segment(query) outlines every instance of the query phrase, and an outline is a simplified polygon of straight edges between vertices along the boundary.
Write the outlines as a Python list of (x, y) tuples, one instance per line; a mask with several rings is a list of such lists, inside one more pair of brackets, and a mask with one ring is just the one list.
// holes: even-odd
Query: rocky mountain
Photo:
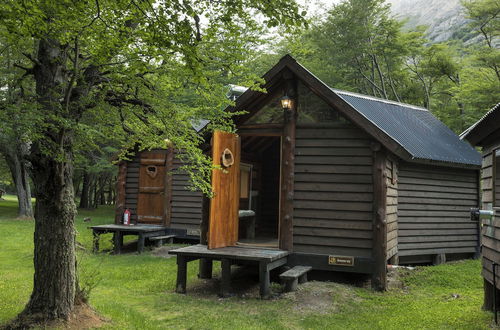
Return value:
[(465, 41), (469, 40), (473, 36), (470, 35), (463, 9), (460, 0), (388, 0), (387, 2), (391, 4), (391, 9), (395, 16), (401, 19), (407, 19), (406, 28), (412, 29), (420, 25), (424, 25), (428, 26), (428, 38), (434, 42), (440, 42), (452, 39), (461, 39)]

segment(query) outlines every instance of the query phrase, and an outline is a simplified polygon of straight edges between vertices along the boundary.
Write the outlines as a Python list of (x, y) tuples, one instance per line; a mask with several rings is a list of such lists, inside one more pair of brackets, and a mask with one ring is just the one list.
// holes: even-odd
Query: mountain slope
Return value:
[(464, 40), (468, 38), (466, 31), (467, 20), (464, 15), (463, 8), (460, 3), (460, 0), (387, 0), (391, 5), (391, 10), (396, 17), (400, 19), (407, 19), (406, 28), (413, 29), (417, 26), (422, 25), (428, 26), (428, 38), (434, 42), (440, 42), (455, 38)]

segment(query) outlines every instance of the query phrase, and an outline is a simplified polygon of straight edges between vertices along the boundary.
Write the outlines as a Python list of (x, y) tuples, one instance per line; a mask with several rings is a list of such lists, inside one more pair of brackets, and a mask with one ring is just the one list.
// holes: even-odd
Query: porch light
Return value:
[(284, 110), (289, 110), (291, 109), (293, 104), (293, 100), (287, 95), (286, 94), (279, 100), (281, 101), (281, 105)]

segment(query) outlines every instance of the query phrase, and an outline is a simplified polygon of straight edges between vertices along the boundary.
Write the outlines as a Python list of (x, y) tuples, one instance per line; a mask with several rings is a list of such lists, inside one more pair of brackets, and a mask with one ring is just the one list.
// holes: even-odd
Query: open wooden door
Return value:
[(141, 153), (139, 176), (139, 186), (137, 206), (137, 219), (138, 223), (154, 224), (161, 225), (166, 225), (166, 188), (166, 167), (167, 153), (159, 151), (159, 152), (150, 151)]
[(235, 245), (238, 238), (238, 220), (240, 185), (240, 140), (238, 135), (220, 131), (215, 131), (213, 135), (212, 146), (212, 157), (214, 166), (222, 168), (212, 170), (212, 188), (214, 195), (210, 202), (210, 208), (208, 238), (208, 248), (211, 249)]

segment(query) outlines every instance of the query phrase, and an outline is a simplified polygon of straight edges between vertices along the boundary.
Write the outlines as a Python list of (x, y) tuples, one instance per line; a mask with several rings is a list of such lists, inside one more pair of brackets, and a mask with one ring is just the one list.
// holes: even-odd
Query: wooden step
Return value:
[(156, 242), (156, 246), (159, 247), (165, 242), (170, 244), (173, 243), (173, 239), (178, 235), (169, 234), (171, 235), (156, 236), (147, 238), (151, 241)]
[(313, 268), (310, 266), (296, 266), (280, 274), (280, 278), (285, 285), (285, 292), (290, 292), (296, 290), (299, 283), (301, 284), (307, 282), (307, 273)]

